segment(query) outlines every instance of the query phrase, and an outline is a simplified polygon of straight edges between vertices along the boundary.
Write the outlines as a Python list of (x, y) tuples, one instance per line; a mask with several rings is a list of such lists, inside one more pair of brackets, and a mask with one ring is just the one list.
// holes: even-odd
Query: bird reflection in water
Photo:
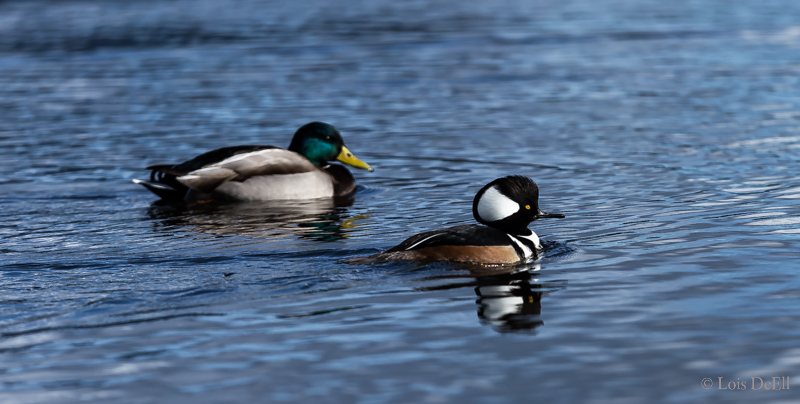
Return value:
[(334, 241), (347, 238), (349, 232), (360, 226), (357, 221), (368, 218), (362, 214), (350, 216), (347, 209), (354, 201), (349, 198), (326, 199), (227, 203), (217, 202), (191, 205), (179, 204), (152, 203), (147, 215), (156, 220), (157, 229), (163, 231), (188, 228), (196, 232), (215, 236), (242, 235), (258, 237), (294, 237), (319, 241)]
[[(566, 287), (566, 280), (541, 281), (534, 276), (540, 268), (540, 263), (530, 263), (509, 269), (482, 269), (468, 268), (468, 274), (457, 275), (458, 277), (467, 276), (473, 277), (474, 282), (443, 285), (424, 289), (430, 290), (458, 288), (472, 285), (477, 296), (477, 314), (482, 324), (491, 326), (495, 331), (503, 333), (535, 333), (537, 328), (545, 324), (541, 317), (543, 296)], [(447, 275), (446, 278), (452, 278), (454, 275)]]
[(475, 288), (475, 292), (478, 297), (476, 301), (478, 305), (478, 316), (483, 324), (489, 325), (499, 332), (533, 331), (545, 323), (541, 318), (542, 304), (542, 297), (549, 291), (553, 290), (552, 285), (545, 285), (532, 278), (530, 271), (525, 271), (514, 273), (481, 277), (476, 278), (478, 284)]

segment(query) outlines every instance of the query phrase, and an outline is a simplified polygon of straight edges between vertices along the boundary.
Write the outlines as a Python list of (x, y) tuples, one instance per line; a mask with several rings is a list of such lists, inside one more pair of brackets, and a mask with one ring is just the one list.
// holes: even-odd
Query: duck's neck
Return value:
[(507, 234), (516, 236), (525, 237), (535, 233), (527, 227), (528, 223), (522, 223), (514, 218), (506, 218), (506, 219), (499, 221), (483, 223), (502, 231)]
[(325, 166), (330, 156), (334, 156), (337, 154), (334, 146), (317, 139), (308, 139), (304, 141), (295, 141), (294, 138), (288, 149), (289, 150), (301, 154), (314, 164), (319, 167)]

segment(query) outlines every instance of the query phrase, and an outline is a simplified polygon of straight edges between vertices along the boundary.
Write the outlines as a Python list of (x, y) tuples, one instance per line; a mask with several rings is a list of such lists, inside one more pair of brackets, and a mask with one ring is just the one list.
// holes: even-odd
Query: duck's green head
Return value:
[(299, 128), (294, 135), (291, 143), (288, 149), (302, 155), (319, 167), (325, 166), (328, 161), (339, 161), (357, 168), (373, 171), (373, 169), (366, 163), (355, 157), (344, 145), (343, 139), (337, 129), (329, 124), (321, 122), (311, 122)]

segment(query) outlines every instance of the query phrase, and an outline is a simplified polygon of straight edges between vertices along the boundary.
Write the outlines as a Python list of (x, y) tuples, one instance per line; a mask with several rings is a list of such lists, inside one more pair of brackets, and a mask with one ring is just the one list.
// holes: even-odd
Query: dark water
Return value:
[[(562, 403), (797, 402), (800, 389), (800, 177), (800, 3), (792, 1), (499, 1), (482, 3), (447, 1), (176, 1), (4, 1), (0, 10), (0, 402), (218, 402), (497, 403), (535, 401)], [(217, 146), (256, 143), (286, 146), (295, 128), (311, 120), (329, 121), (341, 130), (349, 147), (377, 171), (355, 173), (362, 187), (349, 204), (247, 204), (182, 210), (152, 205), (154, 196), (130, 182), (149, 164), (180, 161)], [(471, 198), (482, 184), (506, 174), (525, 174), (540, 183), (542, 209), (565, 213), (567, 219), (538, 221), (532, 227), (551, 245), (542, 259), (514, 274), (472, 273), (452, 265), (348, 265), (341, 261), (378, 252), (417, 232), (471, 221)], [(774, 377), (789, 378), (789, 389), (767, 390)]]

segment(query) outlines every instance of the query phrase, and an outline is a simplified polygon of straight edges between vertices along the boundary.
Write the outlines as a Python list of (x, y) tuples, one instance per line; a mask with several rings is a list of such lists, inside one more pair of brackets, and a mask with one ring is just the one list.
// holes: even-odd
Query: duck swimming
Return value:
[(373, 256), (369, 259), (381, 261), (390, 260), (449, 261), (483, 265), (506, 265), (527, 262), (534, 258), (542, 247), (541, 243), (537, 235), (527, 227), (533, 221), (540, 218), (565, 218), (563, 214), (547, 213), (540, 210), (538, 204), (539, 190), (535, 182), (525, 176), (508, 176), (494, 180), (479, 190), (473, 201), (473, 216), (481, 225), (464, 225), (426, 232), (412, 236), (393, 248)]
[(355, 180), (349, 170), (341, 165), (327, 163), (335, 160), (357, 168), (374, 171), (369, 165), (355, 157), (346, 147), (338, 130), (329, 124), (321, 122), (311, 122), (299, 128), (294, 135), (288, 149), (273, 146), (257, 145), (246, 145), (220, 148), (202, 154), (180, 164), (151, 165), (146, 168), (151, 171), (149, 181), (134, 179), (134, 183), (141, 184), (167, 202), (210, 200), (255, 201), (327, 198), (350, 196), (356, 189)]

